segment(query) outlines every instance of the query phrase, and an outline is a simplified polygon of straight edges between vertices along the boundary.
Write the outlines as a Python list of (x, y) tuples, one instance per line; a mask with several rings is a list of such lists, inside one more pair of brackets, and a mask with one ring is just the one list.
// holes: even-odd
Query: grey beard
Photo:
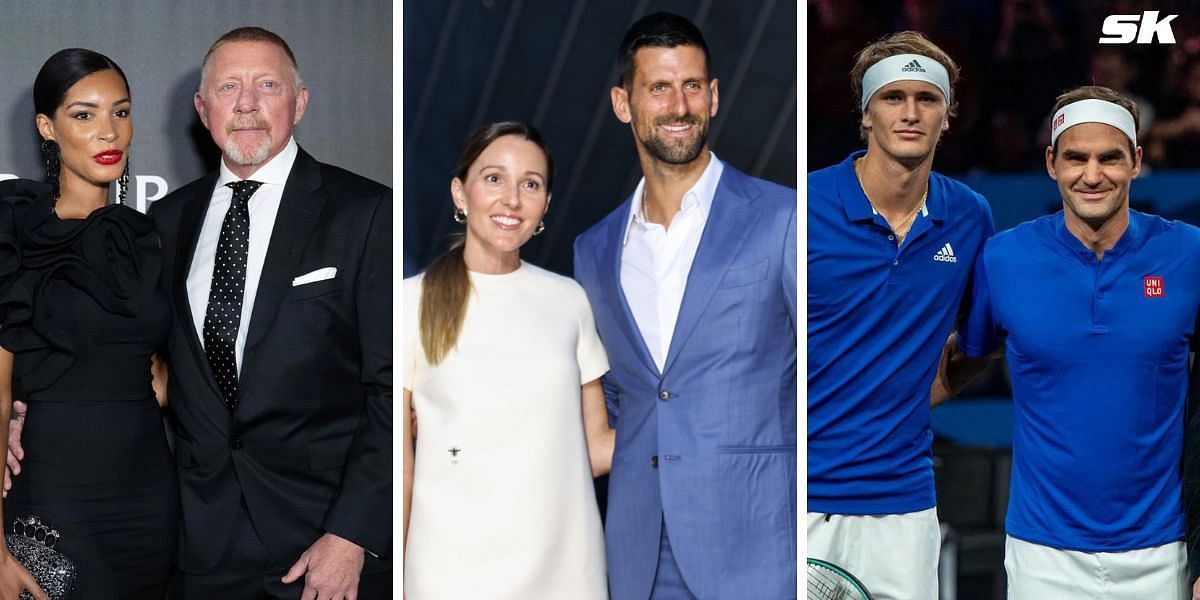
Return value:
[(256, 165), (262, 163), (269, 157), (271, 149), (271, 139), (265, 139), (255, 148), (250, 153), (244, 152), (231, 137), (226, 139), (223, 150), (225, 156), (235, 163), (243, 166)]

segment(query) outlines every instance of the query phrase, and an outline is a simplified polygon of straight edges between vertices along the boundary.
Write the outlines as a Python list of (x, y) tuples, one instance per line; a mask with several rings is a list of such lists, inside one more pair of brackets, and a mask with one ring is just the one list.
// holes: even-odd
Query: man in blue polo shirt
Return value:
[(976, 266), (970, 309), (956, 343), (967, 356), (981, 357), (1003, 344), (1011, 377), (1015, 412), (1012, 478), (1007, 521), (1006, 566), (1010, 598), (1052, 599), (1092, 598), (1135, 599), (1188, 597), (1180, 470), (1189, 355), (1200, 301), (1200, 229), (1129, 209), (1129, 189), (1140, 168), (1142, 149), (1137, 146), (1137, 105), (1107, 88), (1086, 85), (1059, 96), (1052, 121), (1052, 146), (1046, 149), (1046, 167), (1062, 196), (1063, 210), (996, 235), (987, 244)]
[(808, 556), (836, 563), (857, 575), (877, 598), (934, 600), (940, 535), (935, 507), (929, 415), (930, 390), (943, 344), (953, 328), (976, 255), (992, 231), (991, 211), (983, 198), (960, 183), (930, 171), (935, 149), (955, 110), (951, 88), (959, 70), (952, 59), (917, 32), (899, 32), (861, 50), (851, 75), (862, 113), (860, 132), (868, 147), (838, 165), (808, 174)]

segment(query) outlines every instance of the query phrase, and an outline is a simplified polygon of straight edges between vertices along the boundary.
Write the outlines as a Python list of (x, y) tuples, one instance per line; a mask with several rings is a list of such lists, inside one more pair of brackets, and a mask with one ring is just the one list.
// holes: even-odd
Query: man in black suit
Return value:
[(304, 114), (308, 96), (287, 43), (270, 31), (252, 27), (235, 29), (218, 39), (205, 58), (195, 108), (223, 154), (220, 170), (183, 187), (151, 206), (163, 246), (163, 283), (174, 304), (175, 321), (166, 352), (170, 369), (169, 396), (177, 427), (176, 451), (183, 509), (183, 527), (175, 589), (183, 598), (390, 598), (392, 523), (391, 189), (315, 160), (296, 145), (291, 130)]

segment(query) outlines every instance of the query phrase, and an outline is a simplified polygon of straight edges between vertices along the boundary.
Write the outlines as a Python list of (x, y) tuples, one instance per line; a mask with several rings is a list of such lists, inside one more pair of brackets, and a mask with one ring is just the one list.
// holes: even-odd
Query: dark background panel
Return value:
[[(42, 177), (32, 97), (33, 80), (46, 59), (61, 48), (82, 47), (106, 54), (122, 67), (131, 85), (135, 138), (130, 153), (132, 203), (138, 207), (214, 169), (219, 154), (197, 118), (191, 98), (198, 87), (200, 64), (209, 47), (220, 35), (238, 26), (257, 25), (274, 31), (290, 44), (311, 97), (307, 112), (294, 134), (299, 145), (320, 159), (392, 186), (392, 3), (384, 0), (359, 0), (350, 4), (315, 0), (212, 0), (204, 2), (163, 2), (156, 0), (0, 0), (0, 22), (4, 25), (0, 69), (0, 176)], [(147, 181), (142, 194), (136, 186), (139, 180)]]
[(608, 91), (617, 82), (616, 55), (623, 33), (639, 17), (661, 10), (682, 14), (697, 23), (705, 37), (714, 61), (713, 75), (719, 78), (721, 106), (710, 133), (710, 147), (723, 160), (744, 171), (796, 187), (796, 97), (797, 3), (779, 0), (753, 0), (744, 2), (549, 0), (454, 0), (404, 3), (404, 275), (413, 275), (447, 247), (449, 236), (463, 229), (452, 222), (448, 183), (462, 143), (476, 127), (494, 120), (528, 120), (543, 131), (554, 157), (555, 173), (546, 231), (522, 248), (522, 258), (560, 273), (571, 273), (573, 239), (617, 206), (635, 187), (640, 175), (631, 131), (613, 115)]

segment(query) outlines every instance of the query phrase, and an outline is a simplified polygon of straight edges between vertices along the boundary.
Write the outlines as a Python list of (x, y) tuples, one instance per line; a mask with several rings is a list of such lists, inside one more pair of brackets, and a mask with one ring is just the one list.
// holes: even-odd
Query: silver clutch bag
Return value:
[[(49, 596), (52, 600), (65, 600), (72, 589), (76, 576), (76, 568), (72, 560), (53, 548), (61, 536), (59, 532), (43, 522), (35, 514), (14, 519), (12, 530), (5, 538), (7, 548), (16, 560), (22, 563), (39, 585)], [(33, 596), (27, 592), (22, 592), (19, 600), (33, 600)]]

